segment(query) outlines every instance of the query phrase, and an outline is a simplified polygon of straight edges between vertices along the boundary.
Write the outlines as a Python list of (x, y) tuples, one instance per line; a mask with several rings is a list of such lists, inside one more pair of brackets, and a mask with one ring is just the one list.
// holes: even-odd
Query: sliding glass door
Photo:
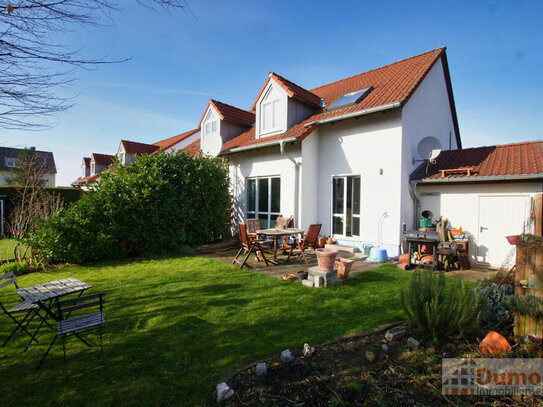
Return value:
[(332, 233), (335, 235), (349, 237), (356, 236), (360, 236), (360, 203), (361, 197), (360, 180), (360, 176), (338, 176), (333, 178), (332, 199)]

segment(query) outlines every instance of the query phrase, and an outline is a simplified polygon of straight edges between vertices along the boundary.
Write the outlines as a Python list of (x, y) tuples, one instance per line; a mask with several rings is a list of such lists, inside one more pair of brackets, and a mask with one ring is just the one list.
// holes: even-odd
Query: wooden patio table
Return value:
[[(37, 335), (44, 321), (49, 315), (53, 320), (58, 321), (59, 317), (54, 311), (53, 301), (61, 297), (71, 294), (78, 293), (80, 297), (82, 293), (93, 286), (72, 277), (70, 278), (52, 281), (28, 287), (16, 289), (16, 293), (25, 300), (37, 305), (45, 311), (46, 315), (32, 336), (31, 340), (27, 345), (25, 349), (31, 348), (31, 343)], [(52, 344), (42, 357), (38, 366), (38, 369), (45, 359), (52, 345)]]
[(285, 237), (297, 234), (301, 234), (302, 239), (305, 231), (306, 230), (297, 228), (293, 228), (279, 229), (274, 228), (268, 229), (257, 230), (256, 233), (258, 235), (268, 236), (273, 238), (273, 251), (272, 253), (274, 256), (273, 260), (276, 265), (278, 260), (276, 258), (278, 249), (279, 249), (278, 245), (278, 241), (280, 237), (284, 236)]

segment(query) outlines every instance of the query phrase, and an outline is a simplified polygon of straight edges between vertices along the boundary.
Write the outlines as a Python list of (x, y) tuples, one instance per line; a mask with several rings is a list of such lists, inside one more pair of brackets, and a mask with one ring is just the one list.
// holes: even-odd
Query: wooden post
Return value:
[(543, 236), (543, 194), (538, 194), (535, 196), (534, 209), (534, 235)]

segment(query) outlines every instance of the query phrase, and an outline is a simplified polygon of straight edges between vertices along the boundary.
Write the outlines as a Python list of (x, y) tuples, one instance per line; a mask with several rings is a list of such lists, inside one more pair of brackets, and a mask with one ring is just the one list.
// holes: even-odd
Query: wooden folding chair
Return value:
[(293, 216), (289, 217), (284, 217), (281, 215), (280, 215), (276, 218), (275, 223), (275, 228), (278, 229), (285, 228), (289, 228), (291, 225), (293, 221)]
[[(5, 306), (0, 300), (0, 307), (5, 314), (17, 325), (11, 333), (2, 344), (2, 347), (6, 345), (15, 334), (20, 330), (27, 333), (31, 339), (26, 349), (34, 342), (39, 342), (35, 337), (37, 332), (35, 334), (31, 334), (27, 329), (28, 324), (32, 321), (35, 316), (38, 316), (41, 320), (40, 327), (44, 322), (50, 326), (46, 320), (46, 316), (42, 316), (39, 312), (39, 307), (38, 305), (25, 300), (10, 308)], [(16, 290), (18, 287), (16, 281), (17, 279), (13, 272), (10, 272), (0, 276), (0, 288), (3, 288), (13, 283)], [(18, 320), (14, 315), (21, 313), (26, 313), (22, 319)]]
[(248, 237), (252, 239), (257, 237), (256, 231), (262, 229), (259, 219), (247, 219), (246, 224), (246, 229)]
[(323, 224), (313, 224), (309, 226), (309, 227), (307, 232), (305, 236), (301, 241), (297, 238), (293, 238), (295, 239), (294, 243), (290, 246), (291, 248), (288, 255), (288, 260), (291, 256), (295, 247), (299, 249), (300, 251), (299, 257), (302, 257), (304, 261), (308, 264), (307, 260), (304, 254), (304, 250), (311, 247), (314, 250), (317, 246), (317, 241), (318, 235)]
[(255, 256), (259, 262), (261, 261), (257, 253), (257, 251), (265, 262), (267, 267), (269, 265), (267, 260), (264, 254), (264, 251), (261, 244), (266, 242), (257, 238), (251, 239), (248, 237), (247, 232), (246, 225), (242, 223), (239, 223), (239, 235), (241, 247), (233, 261), (232, 264), (236, 263), (239, 256), (240, 256), (243, 250), (247, 254), (239, 266), (240, 270), (244, 266), (251, 253), (254, 251), (255, 252)]
[[(66, 353), (66, 341), (71, 338), (76, 338), (89, 347), (92, 346), (82, 337), (92, 332), (99, 332), (99, 348), (102, 360), (102, 365), (105, 365), (103, 353), (103, 326), (105, 322), (103, 315), (104, 293), (100, 292), (66, 300), (56, 301), (57, 313), (58, 317), (56, 334), (39, 364), (38, 370), (58, 337), (61, 337), (64, 355), (65, 373), (67, 377), (67, 365), (68, 359)], [(94, 312), (84, 314), (79, 316), (78, 311), (84, 309), (88, 311), (91, 308), (95, 308)], [(75, 311), (78, 316), (72, 316)]]

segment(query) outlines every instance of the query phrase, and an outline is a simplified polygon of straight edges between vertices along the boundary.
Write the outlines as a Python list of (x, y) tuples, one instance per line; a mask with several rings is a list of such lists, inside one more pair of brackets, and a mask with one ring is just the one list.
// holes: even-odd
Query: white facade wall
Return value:
[(402, 202), (401, 215), (405, 222), (407, 229), (412, 229), (417, 227), (414, 215), (414, 203), (409, 191), (409, 176), (422, 162), (413, 163), (413, 159), (421, 159), (417, 150), (419, 142), (424, 138), (429, 136), (437, 138), (441, 143), (442, 150), (457, 149), (456, 135), (448, 95), (442, 62), (440, 58), (434, 65), (402, 110), (402, 181)]
[[(450, 221), (453, 227), (462, 227), (464, 232), (468, 232), (471, 236), (469, 252), (472, 264), (479, 264), (500, 267), (510, 253), (504, 251), (502, 256), (494, 256), (490, 263), (481, 257), (477, 258), (477, 253), (481, 253), (479, 245), (480, 231), (480, 218), (479, 203), (480, 197), (513, 197), (518, 196), (530, 197), (543, 190), (543, 182), (517, 182), (503, 183), (452, 183), (448, 185), (440, 184), (419, 184), (416, 189), (420, 199), (421, 210), (432, 210), (435, 220), (442, 216)], [(504, 222), (504, 217), (518, 216), (518, 231), (513, 233), (522, 233), (523, 221), (526, 217), (523, 213), (508, 214), (502, 213), (494, 217), (493, 221), (497, 223)], [(492, 230), (494, 225), (484, 225)], [(490, 247), (489, 251), (497, 248)], [(505, 235), (503, 239), (505, 244)]]
[(182, 140), (169, 148), (165, 150), (165, 152), (170, 153), (174, 151), (179, 151), (196, 141), (200, 139), (201, 133), (199, 130), (192, 135)]
[[(375, 246), (382, 243), (390, 256), (398, 255), (399, 238), (401, 186), (401, 111), (394, 110), (328, 124), (322, 125), (303, 141), (302, 148), (303, 163), (302, 208), (308, 215), (303, 217), (303, 221), (322, 223), (321, 235), (329, 236), (332, 231), (332, 177), (342, 175), (361, 175), (361, 200), (360, 237), (337, 238), (340, 243), (362, 247), (365, 242)], [(380, 217), (387, 214), (382, 223), (382, 237), (379, 243), (379, 227)], [(307, 145), (308, 151), (304, 151)]]
[[(44, 186), (49, 187), (55, 187), (56, 185), (56, 174), (45, 174), (43, 177), (44, 182)], [(9, 171), (0, 171), (0, 185), (4, 186), (8, 185), (8, 180), (13, 177), (13, 174)]]
[(288, 98), (287, 117), (287, 123), (289, 128), (293, 126), (299, 122), (307, 117), (311, 112), (315, 110), (310, 106), (298, 100), (292, 98)]
[[(297, 171), (293, 162), (286, 158), (281, 156), (279, 146), (274, 146), (268, 148), (237, 153), (228, 157), (230, 175), (231, 189), (234, 200), (234, 212), (235, 222), (244, 222), (246, 219), (246, 179), (254, 177), (277, 176), (281, 176), (281, 192), (280, 213), (285, 216), (296, 215), (296, 179)], [(300, 162), (301, 154), (301, 150), (298, 144), (288, 149), (288, 153)], [(298, 225), (297, 219), (295, 219), (293, 224)]]

